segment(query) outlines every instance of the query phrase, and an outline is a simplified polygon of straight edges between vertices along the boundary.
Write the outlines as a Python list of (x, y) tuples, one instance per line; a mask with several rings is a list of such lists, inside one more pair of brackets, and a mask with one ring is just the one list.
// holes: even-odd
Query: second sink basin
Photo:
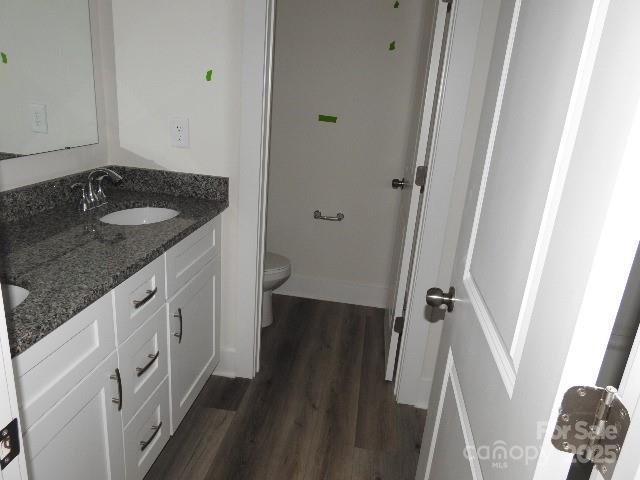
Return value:
[(116, 225), (140, 225), (156, 223), (168, 220), (176, 216), (180, 213), (175, 210), (167, 208), (146, 207), (140, 208), (133, 208), (114, 212), (100, 218), (100, 222)]
[(5, 306), (5, 309), (13, 310), (25, 300), (29, 294), (29, 291), (21, 287), (13, 285), (5, 284), (0, 285)]

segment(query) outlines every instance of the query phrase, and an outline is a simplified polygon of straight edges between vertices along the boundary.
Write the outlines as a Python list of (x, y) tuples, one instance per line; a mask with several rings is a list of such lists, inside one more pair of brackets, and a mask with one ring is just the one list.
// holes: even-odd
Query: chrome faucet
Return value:
[[(116, 184), (122, 181), (123, 177), (111, 169), (105, 168), (98, 168), (89, 173), (87, 185), (79, 183), (73, 184), (71, 188), (73, 189), (79, 187), (82, 189), (82, 196), (79, 203), (79, 208), (81, 212), (85, 212), (103, 205), (107, 202), (107, 198), (103, 188), (103, 183), (104, 179), (109, 178)], [(97, 188), (95, 187), (94, 182), (98, 174), (102, 174), (97, 179)]]
[[(115, 183), (118, 183), (122, 181), (123, 177), (111, 169), (103, 168), (92, 170), (88, 177), (88, 190), (87, 195), (90, 205), (93, 205), (93, 208), (103, 205), (107, 201), (106, 196), (103, 190), (102, 185), (103, 180), (108, 177)], [(100, 173), (104, 174), (97, 178), (98, 184), (97, 191), (94, 187), (94, 178)]]

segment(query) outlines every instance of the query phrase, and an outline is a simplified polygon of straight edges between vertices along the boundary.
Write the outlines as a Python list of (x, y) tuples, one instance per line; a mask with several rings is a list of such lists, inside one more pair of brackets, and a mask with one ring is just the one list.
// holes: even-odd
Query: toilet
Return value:
[(264, 263), (263, 293), (262, 316), (262, 328), (267, 327), (273, 323), (272, 298), (272, 291), (284, 284), (291, 274), (291, 264), (288, 258), (271, 252), (266, 252)]

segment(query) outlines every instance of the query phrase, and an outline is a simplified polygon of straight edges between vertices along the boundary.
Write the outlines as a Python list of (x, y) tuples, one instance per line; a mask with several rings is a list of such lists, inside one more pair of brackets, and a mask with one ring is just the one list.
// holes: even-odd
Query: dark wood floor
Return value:
[(384, 382), (384, 354), (383, 311), (379, 309), (274, 295), (275, 324), (263, 331), (261, 370), (253, 381), (212, 377), (145, 479), (287, 480), (294, 479), (315, 480), (370, 479), (395, 480), (414, 479), (426, 411), (395, 404), (391, 384)]

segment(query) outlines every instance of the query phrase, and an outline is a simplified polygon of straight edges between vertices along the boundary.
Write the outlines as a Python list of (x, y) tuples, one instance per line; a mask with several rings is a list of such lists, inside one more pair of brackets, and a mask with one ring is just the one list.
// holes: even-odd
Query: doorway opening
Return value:
[(269, 131), (262, 321), (263, 329), (278, 321), (272, 310), (272, 293), (385, 309), (386, 378), (392, 381), (399, 339), (398, 298), (404, 299), (421, 188), (415, 184), (416, 167), (424, 165), (438, 75), (441, 69), (447, 3), (418, 0), (372, 4), (362, 1), (324, 3), (284, 0), (277, 2), (274, 23), (271, 108)]

